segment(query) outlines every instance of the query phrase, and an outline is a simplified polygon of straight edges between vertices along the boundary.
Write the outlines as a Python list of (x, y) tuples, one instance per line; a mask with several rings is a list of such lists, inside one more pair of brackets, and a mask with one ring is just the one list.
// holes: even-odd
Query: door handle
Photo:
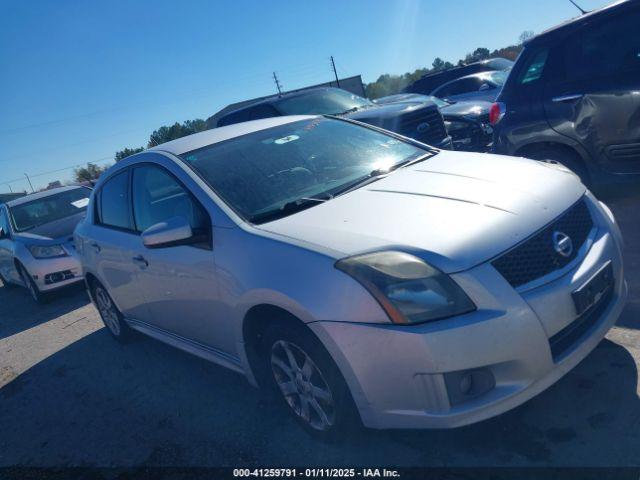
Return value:
[(581, 94), (567, 94), (569, 95), (565, 95), (554, 97), (553, 96), (552, 101), (558, 103), (562, 103), (571, 102), (580, 99), (585, 95)]
[(94, 248), (97, 253), (100, 253), (101, 249), (100, 245), (94, 242), (89, 245), (93, 248)]
[(141, 255), (138, 255), (132, 258), (132, 260), (140, 266), (148, 267), (149, 264), (147, 260)]

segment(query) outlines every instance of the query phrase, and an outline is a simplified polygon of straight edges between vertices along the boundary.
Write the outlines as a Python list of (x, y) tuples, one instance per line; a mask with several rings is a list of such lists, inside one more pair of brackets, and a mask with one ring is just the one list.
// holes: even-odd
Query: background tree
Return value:
[(534, 32), (530, 30), (526, 30), (521, 33), (519, 37), (519, 45), (523, 45), (526, 41), (532, 38), (535, 34)]
[(144, 147), (139, 147), (137, 148), (124, 148), (124, 149), (117, 152), (116, 153), (114, 158), (116, 162), (118, 162), (127, 157), (135, 154), (140, 152), (144, 150)]
[(107, 170), (108, 166), (101, 167), (93, 163), (89, 162), (86, 167), (82, 167), (74, 169), (74, 176), (76, 181), (79, 182), (92, 181), (98, 179), (103, 172)]
[(163, 126), (154, 131), (151, 135), (148, 144), (149, 148), (159, 145), (163, 143), (202, 131), (207, 129), (205, 120), (200, 119), (193, 120), (187, 120), (181, 124), (177, 122), (170, 126)]

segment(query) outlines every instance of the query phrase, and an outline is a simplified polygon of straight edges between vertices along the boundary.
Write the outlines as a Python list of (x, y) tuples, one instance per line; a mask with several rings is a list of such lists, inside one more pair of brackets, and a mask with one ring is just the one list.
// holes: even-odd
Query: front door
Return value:
[(217, 314), (219, 310), (216, 271), (211, 241), (211, 221), (205, 209), (173, 175), (159, 165), (144, 164), (133, 169), (132, 187), (134, 220), (139, 233), (154, 225), (180, 215), (188, 220), (194, 232), (205, 233), (207, 240), (193, 245), (182, 245), (159, 248), (145, 248), (140, 238), (139, 246), (133, 261), (137, 269), (138, 285), (147, 302), (147, 317), (142, 320), (164, 331), (169, 332), (210, 347), (222, 349), (226, 333), (220, 327)]
[(558, 63), (563, 66), (563, 74), (547, 84), (545, 91), (545, 110), (550, 126), (560, 133), (578, 141), (600, 165), (603, 170), (613, 173), (640, 173), (640, 37), (638, 30), (640, 23), (640, 7), (613, 17), (606, 17), (596, 24), (589, 24), (572, 34), (556, 48)]

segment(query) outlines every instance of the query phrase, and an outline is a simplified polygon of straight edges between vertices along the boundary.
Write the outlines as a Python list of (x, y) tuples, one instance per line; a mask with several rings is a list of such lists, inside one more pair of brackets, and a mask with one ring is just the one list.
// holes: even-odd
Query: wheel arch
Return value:
[(262, 303), (252, 306), (245, 314), (242, 323), (242, 332), (243, 352), (245, 356), (248, 370), (247, 374), (250, 382), (257, 386), (263, 386), (262, 382), (263, 374), (260, 361), (260, 356), (263, 348), (262, 341), (265, 333), (269, 327), (275, 324), (293, 324), (304, 326), (305, 322), (285, 308), (274, 304), (266, 303)]
[(558, 141), (542, 141), (523, 145), (516, 150), (515, 155), (527, 158), (531, 158), (537, 160), (542, 160), (546, 158), (540, 158), (543, 153), (550, 152), (549, 159), (561, 161), (552, 157), (555, 152), (558, 157), (567, 159), (575, 163), (583, 171), (587, 181), (591, 181), (593, 178), (592, 167), (579, 147)]

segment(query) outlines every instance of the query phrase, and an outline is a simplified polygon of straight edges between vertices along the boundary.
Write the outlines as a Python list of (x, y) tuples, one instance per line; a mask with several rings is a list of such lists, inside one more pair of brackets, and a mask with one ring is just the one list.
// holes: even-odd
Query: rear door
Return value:
[(131, 209), (130, 190), (130, 169), (112, 175), (100, 188), (96, 195), (97, 204), (94, 214), (94, 224), (89, 227), (87, 238), (82, 247), (82, 254), (86, 263), (92, 267), (124, 316), (135, 319), (146, 316), (147, 308), (144, 297), (137, 286), (137, 274), (138, 270), (131, 260), (135, 255), (140, 239), (134, 228)]
[(549, 124), (558, 132), (579, 142), (589, 153), (602, 169), (614, 173), (640, 173), (640, 33), (640, 7), (636, 5), (631, 8), (584, 25), (553, 49), (558, 58), (558, 64), (562, 66), (563, 74), (547, 84), (544, 97), (545, 110)]

